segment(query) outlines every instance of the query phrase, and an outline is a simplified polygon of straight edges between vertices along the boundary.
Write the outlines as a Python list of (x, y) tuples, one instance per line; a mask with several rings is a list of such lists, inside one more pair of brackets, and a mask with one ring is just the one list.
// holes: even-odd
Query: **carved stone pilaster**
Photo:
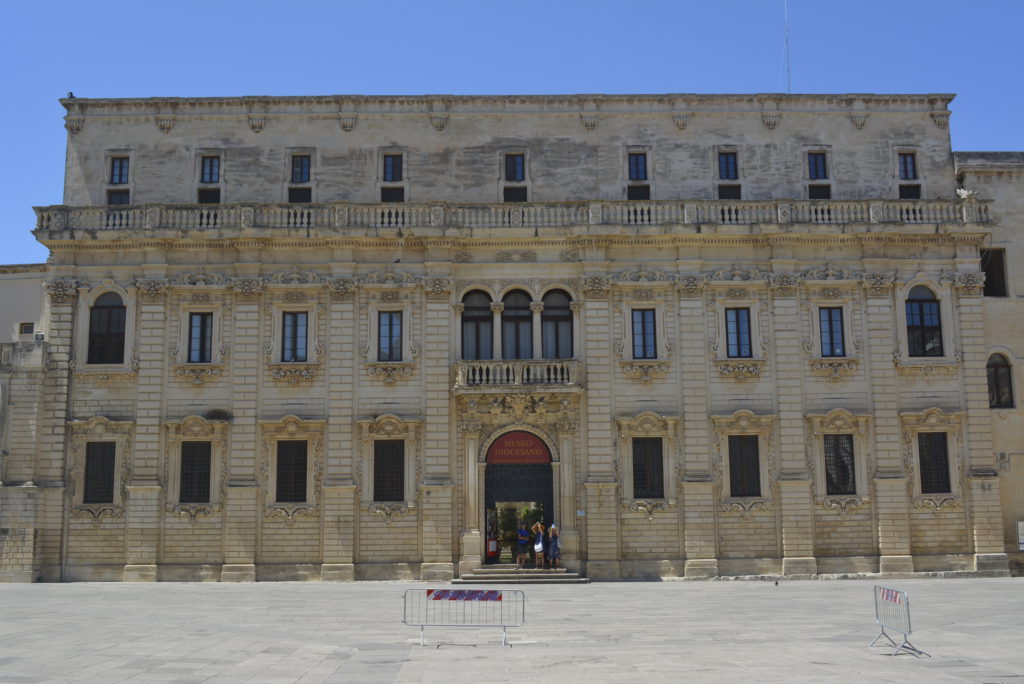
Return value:
[(79, 284), (77, 281), (69, 279), (58, 279), (47, 281), (44, 286), (51, 303), (56, 304), (70, 302), (77, 298)]
[(433, 277), (424, 279), (423, 285), (427, 299), (447, 299), (452, 289), (452, 279), (445, 277)]

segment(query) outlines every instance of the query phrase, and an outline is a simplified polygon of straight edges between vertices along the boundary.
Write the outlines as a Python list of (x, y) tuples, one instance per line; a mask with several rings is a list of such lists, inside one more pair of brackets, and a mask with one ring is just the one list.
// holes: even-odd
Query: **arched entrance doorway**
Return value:
[(554, 520), (552, 457), (549, 448), (538, 436), (525, 431), (511, 431), (500, 436), (489, 446), (486, 457), (485, 482), (486, 562), (500, 562), (499, 552), (514, 534), (516, 521), (525, 516), (529, 523), (540, 518), (548, 527)]

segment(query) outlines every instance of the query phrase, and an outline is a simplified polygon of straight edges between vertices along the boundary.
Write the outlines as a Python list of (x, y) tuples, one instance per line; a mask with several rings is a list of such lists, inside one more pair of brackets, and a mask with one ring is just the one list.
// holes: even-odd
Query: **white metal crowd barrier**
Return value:
[[(874, 600), (876, 620), (881, 630), (869, 646), (873, 646), (883, 635), (895, 649), (891, 655), (897, 655), (901, 650), (905, 650), (917, 656), (924, 655), (930, 657), (930, 655), (922, 651), (911, 644), (908, 637), (911, 632), (911, 625), (909, 599), (906, 592), (874, 585)], [(887, 633), (886, 628), (903, 635), (903, 639), (899, 644)]]
[(502, 631), (502, 645), (507, 645), (507, 627), (521, 627), (525, 621), (525, 594), (519, 590), (465, 590), (443, 589), (409, 589), (404, 592), (403, 624), (420, 627), (420, 646), (424, 645), (424, 627), (500, 627)]

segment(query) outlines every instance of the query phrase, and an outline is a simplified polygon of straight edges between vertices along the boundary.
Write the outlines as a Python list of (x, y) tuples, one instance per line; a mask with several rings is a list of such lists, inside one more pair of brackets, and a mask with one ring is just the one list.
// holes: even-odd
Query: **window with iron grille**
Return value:
[(279, 440), (277, 444), (276, 495), (276, 502), (305, 502), (307, 498), (307, 442), (303, 440)]
[(648, 176), (647, 171), (647, 153), (628, 153), (628, 172), (630, 181), (636, 181), (647, 180)]
[(843, 311), (841, 307), (820, 307), (819, 312), (819, 319), (821, 350), (823, 357), (846, 357), (845, 351), (843, 321)]
[(106, 292), (97, 298), (90, 310), (90, 319), (87, 364), (119, 364), (124, 362), (126, 309), (120, 296), (112, 292)]
[(915, 153), (901, 153), (898, 155), (899, 177), (902, 180), (916, 180), (918, 177), (916, 167), (916, 157)]
[(663, 440), (659, 438), (632, 438), (633, 479), (633, 497), (639, 499), (657, 499), (664, 498), (663, 447)]
[(741, 200), (741, 185), (719, 185), (717, 189), (719, 199), (724, 200)]
[(657, 359), (656, 328), (655, 309), (635, 309), (631, 311), (632, 319), (633, 359)]
[(985, 278), (983, 294), (989, 297), (1007, 297), (1005, 259), (1005, 249), (981, 249), (981, 268), (985, 274)]
[(126, 184), (129, 182), (129, 157), (113, 157), (111, 160), (111, 167), (109, 184), (113, 185)]
[(726, 318), (727, 356), (734, 358), (752, 358), (752, 338), (750, 324), (750, 308), (728, 308), (725, 310)]
[(509, 182), (523, 182), (525, 178), (525, 154), (505, 154), (505, 180)]
[(813, 180), (823, 180), (828, 178), (826, 159), (826, 153), (822, 152), (811, 152), (807, 154), (808, 160), (808, 166), (809, 178)]
[(405, 501), (405, 475), (404, 448), (405, 444), (403, 440), (375, 440), (374, 445), (374, 481), (373, 500), (382, 502), (387, 501)]
[(87, 442), (86, 446), (83, 497), (82, 502), (86, 504), (98, 503), (114, 503), (114, 495), (116, 442)]
[(389, 154), (383, 156), (383, 180), (386, 182), (399, 182), (403, 180), (403, 155), (399, 154)]
[(951, 486), (948, 455), (947, 432), (918, 432), (921, 494), (940, 493), (951, 493)]
[(525, 187), (520, 186), (516, 187), (503, 187), (503, 200), (506, 202), (524, 202), (528, 201), (528, 189)]
[(404, 202), (404, 187), (381, 187), (381, 202)]
[(738, 165), (736, 152), (720, 152), (718, 156), (719, 166), (719, 179), (738, 179)]
[(402, 361), (402, 312), (396, 311), (383, 311), (378, 313), (378, 348), (377, 361)]
[(282, 312), (282, 362), (305, 362), (307, 358), (308, 312), (300, 311)]
[(761, 497), (761, 486), (759, 452), (759, 438), (755, 435), (730, 435), (728, 439), (729, 458), (730, 496), (734, 498), (745, 497)]
[(212, 444), (208, 441), (189, 441), (181, 443), (180, 458), (180, 474), (179, 503), (208, 503), (210, 499), (211, 463)]
[(1012, 368), (1004, 355), (1000, 354), (992, 354), (989, 358), (986, 365), (989, 396), (990, 408), (1013, 408), (1014, 404), (1012, 384)]
[(219, 174), (220, 174), (220, 156), (203, 156), (201, 160), (201, 178), (200, 182), (206, 184), (215, 184), (220, 182)]
[(852, 434), (825, 434), (824, 439), (824, 452), (826, 488), (826, 495), (856, 495), (856, 485), (854, 455), (854, 440)]
[(109, 190), (107, 193), (107, 205), (126, 205), (130, 204), (130, 191), (126, 190)]
[(485, 293), (481, 291), (474, 291), (467, 294), (463, 299), (463, 311), (461, 315), (462, 335), (462, 359), (467, 360), (488, 360), (493, 358), (493, 313), (491, 309), (491, 298)]
[(188, 363), (210, 363), (212, 359), (213, 312), (190, 312), (189, 317), (189, 340)]
[(308, 155), (292, 155), (292, 164), (291, 183), (306, 183), (310, 182), (311, 157)]
[(923, 286), (915, 286), (911, 291), (905, 304), (907, 328), (908, 352), (910, 357), (943, 356), (941, 316), (938, 302), (931, 290)]

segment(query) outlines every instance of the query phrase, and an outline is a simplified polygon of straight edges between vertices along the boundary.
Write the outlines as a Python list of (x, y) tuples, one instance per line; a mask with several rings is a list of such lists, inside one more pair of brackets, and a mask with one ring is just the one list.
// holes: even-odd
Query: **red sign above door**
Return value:
[(488, 450), (486, 460), (487, 464), (514, 464), (518, 465), (533, 464), (551, 464), (551, 456), (549, 450), (543, 441), (533, 434), (523, 431), (513, 431), (503, 435), (494, 441)]

